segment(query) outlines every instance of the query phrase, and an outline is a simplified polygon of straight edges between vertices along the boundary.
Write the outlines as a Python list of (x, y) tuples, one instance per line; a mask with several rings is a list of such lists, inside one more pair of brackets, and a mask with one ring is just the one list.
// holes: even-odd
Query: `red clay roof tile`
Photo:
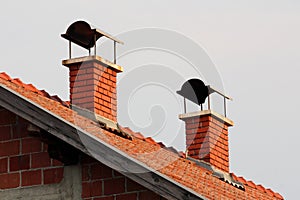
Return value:
[(266, 193), (270, 195), (271, 196), (275, 196), (274, 192), (270, 189), (265, 189)]
[(266, 192), (264, 187), (261, 185), (256, 185), (256, 188), (261, 191), (264, 192)]
[(251, 181), (247, 181), (247, 185), (253, 188), (256, 188), (256, 185)]
[(11, 82), (24, 87), (23, 84), (23, 82), (18, 78), (14, 78), (16, 79), (12, 79)]
[(156, 143), (162, 148), (164, 148), (166, 146), (161, 142)]
[(4, 79), (5, 80), (9, 80), (7, 81), (11, 80), (10, 76), (3, 72), (1, 73), (0, 74), (0, 78)]
[(38, 89), (31, 84), (27, 84), (23, 86), (25, 87), (24, 88), (37, 93), (39, 92)]
[(236, 181), (237, 180), (239, 182), (244, 183), (242, 184), (247, 184), (247, 181), (242, 177), (237, 177)]
[(178, 151), (178, 155), (182, 158), (186, 158), (186, 154), (184, 152), (180, 151), (179, 153)]
[(151, 144), (158, 145), (151, 137), (148, 137), (143, 140)]
[(40, 90), (41, 94), (42, 95), (48, 98), (50, 98), (50, 97), (49, 93), (44, 90)]
[(278, 193), (274, 193), (274, 196), (281, 200), (285, 199)]
[(234, 173), (230, 173), (230, 174), (234, 180), (237, 180), (237, 177)]

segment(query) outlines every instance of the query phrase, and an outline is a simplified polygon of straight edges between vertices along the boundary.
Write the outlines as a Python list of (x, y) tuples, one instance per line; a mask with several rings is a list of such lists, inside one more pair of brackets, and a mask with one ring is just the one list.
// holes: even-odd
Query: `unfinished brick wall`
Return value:
[(59, 183), (63, 178), (64, 169), (61, 162), (49, 158), (47, 151), (47, 145), (39, 140), (40, 139), (31, 136), (27, 130), (28, 122), (12, 113), (0, 107), (0, 189), (20, 188), (34, 186)]
[(85, 200), (164, 200), (165, 198), (161, 197), (153, 192), (147, 189), (135, 182), (114, 170), (106, 166), (91, 158), (86, 156), (82, 160), (82, 198)]
[[(29, 123), (25, 120), (6, 110), (0, 107), (0, 195), (3, 190), (15, 188), (15, 189), (28, 188), (34, 186), (40, 186), (62, 182), (64, 175), (64, 167), (60, 162), (50, 158), (47, 151), (47, 144), (41, 142), (39, 138), (31, 136), (27, 129)], [(87, 156), (84, 156), (81, 161), (82, 173), (82, 198), (85, 200), (158, 200), (165, 199), (131, 180), (114, 170)]]

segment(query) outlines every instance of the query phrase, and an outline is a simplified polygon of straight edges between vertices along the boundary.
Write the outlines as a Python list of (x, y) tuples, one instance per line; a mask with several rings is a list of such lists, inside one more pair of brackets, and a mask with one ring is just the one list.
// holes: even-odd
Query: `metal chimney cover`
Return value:
[(199, 105), (204, 103), (209, 94), (209, 90), (207, 86), (199, 79), (190, 79), (183, 84), (180, 91), (177, 91), (178, 94), (191, 101)]
[(106, 33), (105, 32), (98, 29), (92, 29), (90, 25), (87, 22), (83, 21), (76, 21), (69, 26), (65, 34), (61, 34), (62, 37), (86, 49), (89, 49), (94, 46), (96, 41), (103, 36), (104, 36), (118, 43), (124, 44), (123, 43), (123, 42)]

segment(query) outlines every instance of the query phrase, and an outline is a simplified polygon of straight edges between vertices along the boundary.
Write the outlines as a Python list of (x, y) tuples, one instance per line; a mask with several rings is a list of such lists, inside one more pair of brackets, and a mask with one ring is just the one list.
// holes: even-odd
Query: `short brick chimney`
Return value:
[(187, 156), (204, 161), (215, 167), (229, 173), (229, 160), (228, 137), (228, 127), (233, 126), (233, 122), (227, 118), (221, 115), (210, 110), (204, 110), (196, 112), (183, 114), (179, 115), (179, 118), (185, 122), (186, 126), (186, 136)]
[(61, 61), (63, 65), (69, 67), (70, 85), (70, 97), (71, 105), (87, 109), (110, 120), (117, 121), (117, 108), (116, 87), (116, 83), (117, 73), (121, 72), (123, 71), (122, 67), (112, 63), (98, 56), (88, 56), (84, 57), (76, 58)]
[[(69, 67), (70, 83), (70, 102), (73, 107), (77, 109), (80, 108), (88, 109), (94, 113), (106, 118), (115, 122), (117, 121), (117, 109), (116, 86), (117, 73), (123, 71), (122, 67), (118, 66), (116, 63), (116, 43), (123, 44), (123, 42), (97, 28), (92, 28), (86, 21), (76, 21), (70, 25), (64, 34), (61, 34), (61, 37), (69, 41), (69, 59), (61, 61), (63, 65)], [(97, 40), (102, 37), (104, 37), (110, 40), (114, 43), (114, 61), (113, 63), (97, 56), (96, 51), (97, 47), (96, 44)], [(76, 58), (72, 58), (72, 43), (73, 43), (89, 51), (89, 56)], [(94, 48), (94, 55), (91, 57), (91, 48)]]

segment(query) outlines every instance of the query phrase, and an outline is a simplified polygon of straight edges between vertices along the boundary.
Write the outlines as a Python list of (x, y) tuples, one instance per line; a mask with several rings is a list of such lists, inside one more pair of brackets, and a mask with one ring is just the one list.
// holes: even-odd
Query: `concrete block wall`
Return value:
[(106, 166), (91, 158), (86, 156), (82, 160), (81, 164), (82, 168), (82, 198), (85, 200), (163, 200), (166, 199), (158, 195), (142, 186), (114, 170)]

